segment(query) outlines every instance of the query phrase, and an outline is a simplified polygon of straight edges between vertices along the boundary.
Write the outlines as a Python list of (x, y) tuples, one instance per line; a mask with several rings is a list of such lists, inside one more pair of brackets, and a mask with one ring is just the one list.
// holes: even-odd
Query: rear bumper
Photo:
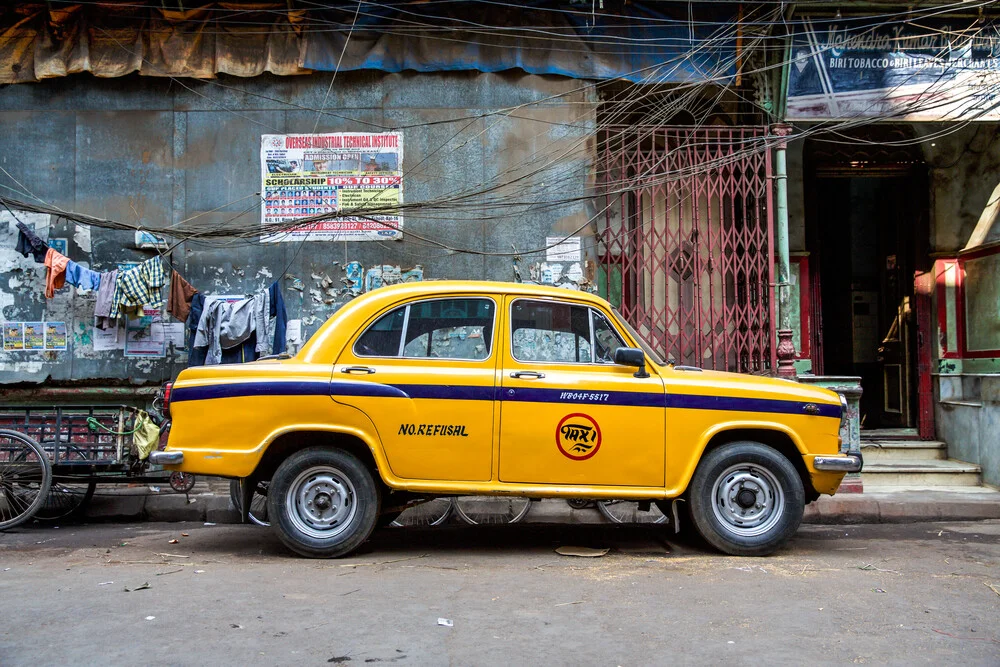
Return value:
[(816, 456), (813, 460), (813, 466), (817, 471), (832, 472), (843, 472), (847, 473), (860, 472), (863, 467), (863, 457), (859, 454), (850, 454), (843, 456)]
[(183, 451), (155, 451), (150, 453), (149, 458), (149, 462), (156, 465), (178, 465), (183, 463)]

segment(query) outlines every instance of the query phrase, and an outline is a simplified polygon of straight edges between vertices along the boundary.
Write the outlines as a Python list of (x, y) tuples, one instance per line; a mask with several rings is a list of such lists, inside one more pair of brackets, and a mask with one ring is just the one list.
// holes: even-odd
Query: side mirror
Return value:
[(645, 368), (645, 355), (641, 349), (620, 347), (616, 350), (614, 356), (614, 362), (619, 365), (636, 367), (639, 369), (634, 373), (634, 377), (641, 378), (647, 378), (649, 375)]

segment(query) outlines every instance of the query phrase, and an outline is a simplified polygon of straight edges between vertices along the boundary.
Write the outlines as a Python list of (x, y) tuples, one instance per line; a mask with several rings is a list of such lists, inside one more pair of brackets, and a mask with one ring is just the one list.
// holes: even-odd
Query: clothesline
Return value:
[[(279, 354), (286, 350), (287, 315), (278, 281), (248, 297), (234, 302), (215, 300), (205, 307), (205, 296), (186, 280), (166, 261), (171, 273), (167, 312), (187, 326), (186, 346), (189, 352), (189, 365), (252, 361), (264, 353)], [(98, 292), (95, 303), (95, 326), (102, 329), (117, 327), (120, 316), (141, 316), (145, 306), (159, 308), (163, 305), (162, 290), (166, 283), (163, 256), (157, 255), (130, 268), (98, 273), (71, 260), (51, 247), (11, 212), (18, 229), (16, 251), (27, 257), (30, 253), (36, 262), (46, 266), (45, 297), (50, 298), (68, 283), (82, 290)]]

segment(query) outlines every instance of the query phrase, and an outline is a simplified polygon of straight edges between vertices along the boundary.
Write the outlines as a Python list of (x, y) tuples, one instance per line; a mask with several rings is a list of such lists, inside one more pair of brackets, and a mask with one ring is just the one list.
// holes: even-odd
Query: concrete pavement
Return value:
[[(1000, 522), (803, 527), (787, 548), (768, 558), (733, 558), (707, 552), (692, 543), (664, 538), (663, 531), (643, 527), (563, 525), (471, 526), (379, 531), (357, 556), (333, 562), (292, 558), (269, 530), (248, 526), (205, 526), (201, 523), (139, 523), (27, 528), (0, 535), (0, 664), (285, 665), (399, 665), (914, 664), (997, 665), (1000, 655)], [(611, 549), (601, 558), (564, 557), (553, 550), (567, 544)]]

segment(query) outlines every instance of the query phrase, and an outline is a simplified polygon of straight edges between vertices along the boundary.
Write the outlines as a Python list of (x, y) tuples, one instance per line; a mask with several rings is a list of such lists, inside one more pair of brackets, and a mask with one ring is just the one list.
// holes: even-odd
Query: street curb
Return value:
[(142, 520), (160, 522), (181, 522), (240, 523), (240, 515), (232, 506), (228, 495), (223, 496), (207, 493), (192, 495), (174, 493), (150, 494), (144, 492), (135, 494), (121, 493), (94, 496), (82, 517), (88, 521), (129, 522)]
[[(994, 492), (951, 494), (929, 491), (924, 492), (847, 494), (840, 496), (824, 497), (806, 506), (802, 523), (839, 525), (884, 523), (889, 524), (943, 521), (972, 521), (1000, 519), (1000, 495)], [(84, 516), (87, 521), (130, 522), (143, 520), (161, 522), (199, 521), (219, 524), (240, 522), (240, 516), (231, 505), (229, 496), (206, 493), (188, 496), (174, 493), (152, 494), (122, 494), (95, 495)], [(575, 510), (561, 499), (547, 499), (534, 503), (523, 522), (534, 524), (605, 524), (610, 523), (593, 507)]]

